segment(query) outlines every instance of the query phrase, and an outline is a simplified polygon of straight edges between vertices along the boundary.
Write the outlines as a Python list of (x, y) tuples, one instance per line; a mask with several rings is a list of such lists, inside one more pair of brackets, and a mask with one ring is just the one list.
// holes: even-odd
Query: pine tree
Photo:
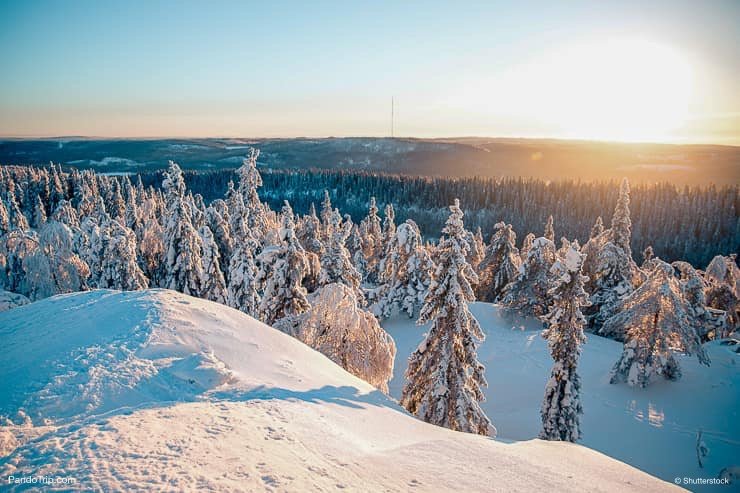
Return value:
[(612, 335), (625, 341), (622, 355), (612, 370), (612, 383), (625, 382), (632, 386), (646, 387), (651, 381), (660, 376), (668, 380), (678, 380), (682, 374), (673, 353), (675, 348), (689, 354), (696, 354), (701, 364), (709, 365), (709, 360), (702, 347), (700, 339), (687, 308), (687, 304), (673, 271), (673, 267), (662, 261), (656, 259), (656, 265), (645, 282), (621, 302), (615, 315), (608, 319), (602, 328), (603, 333)]
[(410, 357), (401, 403), (411, 413), (427, 422), (459, 431), (495, 436), (495, 429), (479, 405), (485, 398), (482, 389), (487, 385), (482, 364), (478, 361), (476, 353), (476, 340), (483, 340), (484, 335), (477, 321), (469, 311), (468, 303), (475, 299), (472, 285), (477, 281), (475, 272), (465, 259), (469, 249), (463, 224), (463, 213), (456, 198), (439, 243), (439, 262), (419, 318), (419, 324), (431, 322), (431, 327), (424, 341)]
[(479, 268), (480, 283), (477, 287), (478, 298), (483, 301), (490, 302), (498, 301), (506, 285), (513, 281), (517, 275), (520, 263), (519, 251), (516, 247), (516, 235), (511, 225), (500, 222), (494, 226), (494, 232), (490, 244), (486, 249), (486, 254)]
[(525, 261), (519, 266), (519, 270), (516, 276), (504, 289), (501, 295), (501, 301), (507, 308), (517, 311), (526, 316), (542, 317), (548, 312), (551, 301), (551, 297), (549, 293), (551, 279), (550, 270), (556, 259), (556, 251), (554, 243), (543, 236), (534, 240), (530, 248)]
[(580, 398), (580, 378), (577, 372), (578, 359), (581, 351), (580, 347), (585, 341), (583, 330), (586, 321), (580, 308), (589, 304), (587, 293), (583, 289), (586, 278), (581, 273), (584, 255), (579, 252), (579, 244), (575, 241), (557, 261), (552, 268), (555, 278), (551, 293), (553, 303), (545, 319), (549, 326), (543, 333), (543, 337), (548, 340), (548, 346), (554, 362), (550, 378), (547, 383), (541, 409), (542, 427), (540, 438), (547, 440), (555, 440), (575, 442), (581, 437), (579, 416), (583, 413)]
[(381, 273), (381, 284), (378, 302), (373, 307), (373, 312), (380, 317), (387, 318), (391, 316), (394, 311), (405, 312), (412, 318), (421, 307), (431, 282), (435, 266), (421, 240), (421, 236), (418, 226), (411, 219), (406, 222), (398, 226), (394, 235), (389, 244), (388, 254), (384, 263), (384, 269)]
[(273, 263), (260, 306), (260, 318), (266, 324), (271, 325), (277, 320), (285, 317), (296, 316), (306, 311), (309, 307), (309, 303), (306, 297), (307, 291), (302, 284), (304, 278), (308, 275), (310, 268), (305, 251), (295, 236), (295, 227), (293, 211), (286, 200), (282, 210), (282, 227), (280, 231), (281, 244), (273, 258)]

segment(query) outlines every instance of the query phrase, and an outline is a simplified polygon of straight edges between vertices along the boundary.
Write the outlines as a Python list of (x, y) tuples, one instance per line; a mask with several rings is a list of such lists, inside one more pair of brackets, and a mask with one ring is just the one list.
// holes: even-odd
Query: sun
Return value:
[(554, 116), (553, 121), (566, 136), (577, 138), (597, 138), (613, 140), (670, 140), (674, 132), (687, 122), (692, 90), (692, 68), (679, 53), (669, 47), (644, 41), (614, 41), (574, 47), (553, 59), (552, 69), (557, 69), (551, 80), (550, 97), (553, 98), (548, 105)]
[(489, 73), (484, 76), (469, 76), (461, 80), (451, 92), (445, 104), (468, 115), (471, 121), (495, 123), (501, 121), (518, 124), (525, 134), (540, 132), (563, 138), (633, 141), (674, 141), (676, 133), (688, 120), (693, 88), (693, 71), (685, 56), (668, 45), (647, 41), (630, 39), (608, 40), (591, 39), (557, 47), (537, 57), (496, 73)]

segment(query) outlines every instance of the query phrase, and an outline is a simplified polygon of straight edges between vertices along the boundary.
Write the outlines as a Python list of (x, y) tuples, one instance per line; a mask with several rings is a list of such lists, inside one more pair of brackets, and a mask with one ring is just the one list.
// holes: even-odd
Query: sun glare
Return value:
[(547, 56), (483, 80), (465, 82), (457, 96), (452, 99), (455, 105), (483, 118), (512, 118), (538, 122), (541, 127), (551, 129), (558, 137), (615, 140), (673, 140), (674, 132), (682, 127), (687, 121), (691, 99), (693, 74), (691, 66), (680, 53), (669, 47), (650, 41), (617, 41), (581, 43), (555, 50)]
[(691, 68), (680, 55), (663, 46), (642, 42), (617, 42), (599, 46), (586, 46), (576, 50), (561, 62), (559, 74), (553, 81), (559, 108), (561, 112), (559, 116), (563, 131), (571, 137), (606, 138), (621, 140), (669, 140), (672, 132), (678, 129), (685, 123), (688, 116), (692, 82)]

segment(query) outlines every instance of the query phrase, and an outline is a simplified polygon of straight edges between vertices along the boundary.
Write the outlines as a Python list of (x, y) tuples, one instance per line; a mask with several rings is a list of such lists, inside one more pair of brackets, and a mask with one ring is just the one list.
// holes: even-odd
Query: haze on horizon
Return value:
[(733, 1), (678, 1), (533, 2), (318, 2), (117, 2), (14, 2), (0, 2), (0, 136), (201, 137), (389, 136), (391, 96), (396, 100), (395, 135), (416, 137), (491, 136), (730, 144), (740, 145), (740, 27), (740, 3)]

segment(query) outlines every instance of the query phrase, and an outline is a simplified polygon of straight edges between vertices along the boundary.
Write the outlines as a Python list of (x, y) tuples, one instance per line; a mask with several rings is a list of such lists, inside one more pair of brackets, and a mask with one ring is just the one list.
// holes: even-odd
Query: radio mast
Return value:
[(394, 98), (392, 95), (391, 104), (391, 138), (394, 138), (394, 119), (395, 113), (394, 102)]

